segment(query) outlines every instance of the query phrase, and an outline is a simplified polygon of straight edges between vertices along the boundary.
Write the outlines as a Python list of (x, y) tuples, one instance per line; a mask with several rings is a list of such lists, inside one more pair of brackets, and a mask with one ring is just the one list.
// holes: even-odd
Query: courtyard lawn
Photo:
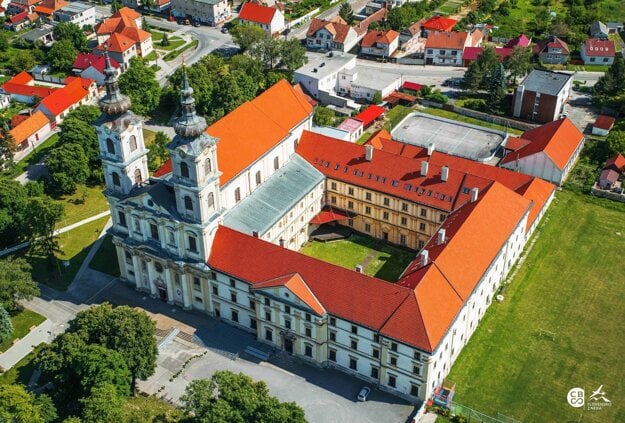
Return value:
[(110, 235), (106, 235), (100, 247), (92, 259), (89, 265), (90, 268), (116, 277), (120, 276), (120, 271), (115, 248)]
[[(107, 216), (79, 227), (58, 236), (58, 240), (60, 252), (56, 254), (56, 262), (51, 262), (46, 258), (35, 254), (31, 252), (26, 253), (26, 258), (32, 266), (33, 279), (39, 283), (43, 283), (55, 289), (65, 291), (80, 268), (93, 243), (94, 243), (103, 229), (109, 217)], [(63, 263), (67, 261), (67, 266)]]
[(369, 262), (362, 271), (369, 276), (375, 276), (388, 281), (395, 282), (408, 264), (414, 258), (414, 254), (389, 245), (384, 245), (380, 242), (372, 238), (360, 235), (352, 235), (348, 239), (326, 242), (310, 241), (299, 251), (304, 254), (355, 271), (356, 265), (363, 264), (370, 258)]
[(14, 331), (10, 338), (1, 343), (0, 344), (0, 353), (5, 351), (12, 346), (13, 340), (22, 338), (28, 334), (31, 327), (40, 325), (45, 319), (45, 317), (29, 309), (24, 309), (16, 314), (11, 316), (11, 322), (12, 322)]
[(518, 135), (524, 132), (513, 128), (507, 128), (501, 125), (458, 114), (458, 113), (436, 108), (425, 107), (418, 109), (419, 112), (441, 117), (457, 121), (480, 126), (497, 130), (506, 132), (510, 134)]
[(92, 186), (79, 185), (75, 193), (71, 195), (56, 198), (55, 200), (63, 204), (64, 208), (64, 214), (60, 221), (57, 223), (56, 228), (59, 229), (95, 215), (109, 209), (108, 203), (103, 193), (103, 186), (98, 185)]
[[(498, 412), (524, 422), (545, 422), (568, 421), (600, 422), (625, 421), (624, 385), (625, 363), (623, 359), (624, 339), (620, 336), (625, 318), (625, 274), (623, 270), (623, 246), (625, 242), (625, 205), (567, 191), (560, 192), (551, 207), (535, 244), (513, 280), (504, 293), (505, 302), (493, 304), (453, 367), (449, 378), (457, 384), (455, 401), (493, 416)], [(612, 404), (600, 411), (584, 411), (567, 405), (567, 392), (575, 386), (586, 390), (586, 400), (601, 385)], [(540, 335), (541, 329), (553, 333), (555, 338)]]
[(398, 105), (389, 110), (385, 115), (385, 120), (384, 129), (390, 132), (403, 118), (414, 110), (409, 107)]

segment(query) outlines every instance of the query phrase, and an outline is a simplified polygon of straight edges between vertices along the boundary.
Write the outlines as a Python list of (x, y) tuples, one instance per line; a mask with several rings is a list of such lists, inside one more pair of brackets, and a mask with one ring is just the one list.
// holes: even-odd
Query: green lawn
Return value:
[(173, 422), (182, 421), (184, 418), (184, 412), (165, 401), (152, 396), (143, 396), (139, 395), (134, 397), (129, 398), (125, 401), (122, 413), (123, 414), (122, 421), (127, 422), (153, 422), (160, 421)]
[(13, 325), (14, 331), (11, 337), (0, 344), (0, 352), (3, 352), (10, 348), (14, 339), (20, 339), (29, 333), (31, 327), (36, 326), (45, 321), (45, 317), (29, 309), (24, 309), (17, 314), (10, 317)]
[(95, 215), (109, 209), (107, 200), (103, 193), (103, 186), (91, 186), (79, 185), (75, 193), (71, 195), (56, 198), (55, 200), (63, 204), (64, 208), (64, 215), (56, 227), (59, 229)]
[(406, 116), (414, 110), (409, 107), (398, 105), (389, 110), (385, 115), (385, 121), (384, 128), (389, 132)]
[(369, 140), (369, 139), (372, 135), (373, 134), (365, 130), (361, 136), (356, 142), (358, 144), (363, 144), (367, 141)]
[[(40, 283), (44, 283), (58, 290), (66, 290), (81, 266), (92, 245), (102, 231), (109, 217), (107, 216), (74, 229), (58, 236), (58, 240), (61, 253), (57, 254), (57, 262), (50, 262), (45, 257), (38, 256), (31, 252), (26, 253), (26, 257), (33, 269), (33, 279)], [(64, 261), (69, 261), (68, 266), (65, 266)]]
[(144, 57), (144, 60), (149, 61), (153, 61), (157, 60), (158, 56), (158, 54), (153, 49), (153, 51), (148, 54), (148, 55)]
[(507, 128), (501, 125), (481, 120), (466, 116), (453, 112), (441, 109), (425, 107), (418, 110), (420, 112), (466, 123), (502, 131), (517, 135), (521, 134), (523, 131), (518, 130), (513, 128)]
[[(625, 403), (621, 400), (625, 395), (623, 350), (625, 341), (621, 335), (625, 316), (625, 274), (622, 270), (625, 229), (625, 205), (565, 191), (558, 194), (536, 243), (514, 279), (504, 294), (505, 301), (491, 306), (471, 340), (459, 356), (448, 378), (457, 383), (456, 401), (490, 415), (499, 412), (525, 422), (555, 422), (578, 421), (582, 413), (584, 422), (608, 422), (625, 421)], [(569, 406), (565, 398), (572, 387), (583, 387), (588, 395), (601, 385), (613, 405), (600, 411), (582, 411)], [(541, 329), (555, 333), (555, 340), (539, 336)]]
[(198, 40), (193, 40), (193, 41), (187, 44), (181, 48), (170, 52), (162, 58), (164, 59), (162, 60), (169, 61), (173, 60), (185, 51), (192, 48), (196, 48), (198, 44)]
[(54, 133), (46, 141), (41, 144), (33, 151), (27, 155), (15, 165), (11, 171), (2, 173), (3, 176), (13, 178), (26, 171), (27, 167), (40, 161), (44, 157), (49, 154), (52, 149), (56, 146), (59, 138), (58, 133)]
[(567, 70), (572, 71), (578, 71), (599, 72), (606, 72), (609, 68), (609, 66), (605, 65), (577, 65), (567, 64)]
[(101, 245), (89, 265), (89, 267), (95, 270), (112, 275), (117, 277), (120, 276), (120, 271), (118, 261), (114, 244), (112, 242), (112, 238), (110, 235), (106, 235)]
[(352, 235), (348, 239), (326, 242), (310, 241), (299, 251), (306, 255), (353, 270), (357, 265), (362, 264), (371, 253), (376, 253), (375, 257), (364, 269), (364, 273), (370, 276), (375, 276), (392, 282), (396, 281), (410, 261), (414, 258), (414, 254), (389, 245), (384, 245), (380, 250), (376, 250), (376, 245), (378, 241), (370, 237), (359, 235)]
[(182, 46), (185, 42), (182, 38), (178, 37), (170, 37), (169, 40), (169, 45), (165, 46), (161, 45), (160, 42), (154, 44), (154, 48), (157, 49), (161, 50), (170, 51), (174, 50)]

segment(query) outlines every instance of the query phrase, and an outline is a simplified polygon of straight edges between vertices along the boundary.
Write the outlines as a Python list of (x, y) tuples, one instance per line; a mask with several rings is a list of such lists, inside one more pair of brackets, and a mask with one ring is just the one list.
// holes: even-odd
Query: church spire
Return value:
[(201, 135), (207, 129), (207, 124), (204, 118), (197, 115), (195, 107), (195, 101), (193, 97), (193, 89), (189, 84), (187, 72), (183, 62), (183, 85), (181, 91), (181, 114), (174, 125), (174, 129), (177, 135), (186, 138), (192, 138)]
[(113, 116), (122, 114), (128, 111), (131, 105), (130, 99), (126, 96), (121, 94), (118, 83), (117, 72), (112, 66), (106, 45), (104, 47), (104, 53), (106, 64), (104, 71), (105, 77), (105, 82), (106, 94), (100, 101), (100, 108), (105, 115)]

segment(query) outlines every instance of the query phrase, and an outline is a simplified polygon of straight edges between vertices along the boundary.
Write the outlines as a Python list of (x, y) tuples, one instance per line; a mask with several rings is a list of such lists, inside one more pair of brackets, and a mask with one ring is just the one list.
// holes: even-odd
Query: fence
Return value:
[(608, 199), (621, 202), (625, 202), (625, 196), (624, 194), (620, 194), (613, 192), (599, 189), (595, 187), (591, 187), (591, 194), (600, 197), (608, 198)]
[(61, 78), (48, 75), (44, 74), (34, 73), (32, 75), (35, 80), (38, 81), (44, 82), (61, 85), (65, 85), (63, 80), (66, 78)]
[(453, 403), (451, 410), (453, 414), (457, 415), (461, 415), (466, 418), (466, 422), (501, 423), (522, 423), (522, 422), (511, 417), (502, 414), (498, 412), (497, 417), (493, 417), (485, 414), (466, 406), (457, 403)]
[(293, 20), (286, 23), (286, 28), (290, 29), (294, 27), (303, 22), (306, 22), (312, 19), (313, 15), (314, 16), (321, 11), (321, 8), (316, 8), (305, 15)]

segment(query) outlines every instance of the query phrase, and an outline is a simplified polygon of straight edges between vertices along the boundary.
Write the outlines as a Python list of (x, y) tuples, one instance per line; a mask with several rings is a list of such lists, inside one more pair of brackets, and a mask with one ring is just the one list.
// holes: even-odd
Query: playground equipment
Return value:
[(434, 393), (433, 400), (434, 405), (440, 406), (442, 407), (451, 408), (453, 398), (455, 391), (456, 384), (452, 381), (445, 379), (442, 384), (437, 387)]

